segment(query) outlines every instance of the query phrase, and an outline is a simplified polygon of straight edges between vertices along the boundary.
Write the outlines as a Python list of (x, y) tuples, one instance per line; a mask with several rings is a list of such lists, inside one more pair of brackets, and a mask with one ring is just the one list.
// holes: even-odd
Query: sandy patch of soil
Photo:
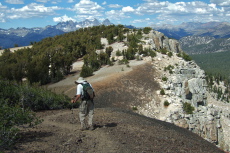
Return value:
[[(9, 48), (11, 52), (13, 52), (20, 49), (27, 48), (31, 48), (32, 46), (31, 44), (30, 46), (26, 46), (20, 47)], [(0, 56), (1, 56), (4, 50), (0, 50)]]

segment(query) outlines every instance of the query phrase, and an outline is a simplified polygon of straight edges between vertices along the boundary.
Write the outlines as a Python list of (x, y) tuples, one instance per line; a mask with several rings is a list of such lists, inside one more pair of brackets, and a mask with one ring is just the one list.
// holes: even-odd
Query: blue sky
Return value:
[(169, 1), (161, 0), (1, 0), (0, 5), (0, 28), (7, 29), (11, 28), (24, 27), (30, 28), (33, 27), (44, 27), (48, 25), (55, 25), (60, 22), (71, 20), (78, 22), (88, 19), (93, 19), (95, 18), (102, 22), (105, 19), (109, 19), (112, 23), (116, 24), (133, 25), (137, 27), (142, 27), (154, 25), (171, 24), (179, 24), (183, 22), (199, 22), (222, 21), (230, 22), (230, 0), (167, 0)]

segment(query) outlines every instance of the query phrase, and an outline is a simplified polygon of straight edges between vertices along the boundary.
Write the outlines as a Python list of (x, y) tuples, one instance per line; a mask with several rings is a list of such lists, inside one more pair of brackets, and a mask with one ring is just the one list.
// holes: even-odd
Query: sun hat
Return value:
[(86, 79), (85, 81), (83, 77), (79, 77), (78, 80), (74, 81), (77, 83), (82, 83), (86, 81)]

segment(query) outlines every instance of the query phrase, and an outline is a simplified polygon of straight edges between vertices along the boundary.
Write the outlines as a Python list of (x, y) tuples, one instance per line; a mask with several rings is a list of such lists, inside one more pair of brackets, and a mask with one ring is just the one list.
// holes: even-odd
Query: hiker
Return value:
[[(87, 115), (88, 117), (88, 126), (89, 130), (94, 130), (93, 122), (94, 108), (94, 104), (93, 99), (95, 96), (95, 94), (91, 84), (89, 83), (81, 77), (79, 77), (78, 80), (75, 81), (75, 84), (77, 84), (77, 92), (75, 96), (75, 97), (72, 102), (74, 103), (80, 99), (81, 99), (81, 103), (79, 108), (80, 108), (79, 116), (81, 124), (81, 129), (82, 131), (87, 129), (85, 122), (85, 119)], [(85, 90), (88, 86), (89, 89), (91, 89), (91, 93), (90, 93)]]

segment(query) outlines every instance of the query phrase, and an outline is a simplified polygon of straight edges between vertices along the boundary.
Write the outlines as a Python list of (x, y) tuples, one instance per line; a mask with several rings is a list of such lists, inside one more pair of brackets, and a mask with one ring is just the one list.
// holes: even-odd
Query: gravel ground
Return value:
[(200, 137), (184, 129), (180, 128), (168, 123), (153, 119), (148, 118), (126, 110), (111, 108), (97, 108), (95, 111), (95, 116), (94, 120), (95, 124), (95, 128), (92, 132), (88, 130), (84, 131), (79, 130), (80, 126), (77, 117), (78, 109), (70, 110), (62, 110), (41, 112), (37, 113), (44, 118), (44, 122), (35, 128), (24, 130), (21, 134), (22, 138), (15, 149), (6, 152), (24, 153), (27, 152), (33, 153), (37, 152), (62, 153), (69, 153), (73, 152), (80, 153), (136, 153), (207, 153), (221, 153), (222, 151)]

